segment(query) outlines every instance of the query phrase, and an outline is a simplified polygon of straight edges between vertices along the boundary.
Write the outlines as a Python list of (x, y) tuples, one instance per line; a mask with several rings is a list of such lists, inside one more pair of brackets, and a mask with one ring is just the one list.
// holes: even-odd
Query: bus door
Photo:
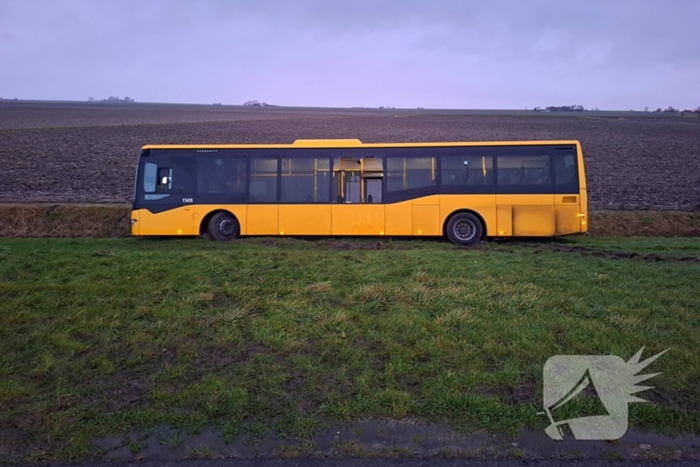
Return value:
[(546, 152), (542, 154), (498, 156), (496, 169), (497, 177), (497, 230), (499, 236), (550, 236), (555, 234), (554, 189), (551, 164), (551, 156)]
[(345, 172), (340, 174), (343, 179), (342, 202), (348, 204), (378, 204), (382, 202), (382, 178), (376, 178), (368, 176), (364, 176), (358, 172)]
[(364, 189), (366, 201), (369, 204), (378, 203), (382, 203), (382, 178), (365, 178), (364, 181), (365, 185)]
[(384, 235), (384, 207), (382, 200), (383, 167), (381, 158), (369, 157), (360, 158), (346, 157), (336, 157), (333, 166), (333, 200), (334, 204), (332, 210), (332, 235)]
[(196, 185), (196, 162), (194, 157), (185, 154), (181, 155), (157, 153), (152, 156), (141, 157), (137, 195), (134, 208), (138, 210), (138, 231), (140, 235), (195, 235), (199, 233), (194, 225), (194, 209)]

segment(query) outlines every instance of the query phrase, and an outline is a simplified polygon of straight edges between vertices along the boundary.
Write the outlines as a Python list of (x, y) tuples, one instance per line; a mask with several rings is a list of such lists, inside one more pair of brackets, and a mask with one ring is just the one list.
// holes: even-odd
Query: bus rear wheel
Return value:
[(234, 216), (227, 212), (220, 212), (211, 217), (209, 222), (207, 232), (211, 239), (224, 242), (230, 241), (239, 237), (240, 233), (240, 227), (238, 222)]
[(458, 213), (451, 218), (448, 223), (446, 229), (446, 234), (450, 241), (459, 246), (469, 246), (478, 243), (482, 237), (483, 233), (483, 226), (481, 222), (475, 215), (468, 213)]

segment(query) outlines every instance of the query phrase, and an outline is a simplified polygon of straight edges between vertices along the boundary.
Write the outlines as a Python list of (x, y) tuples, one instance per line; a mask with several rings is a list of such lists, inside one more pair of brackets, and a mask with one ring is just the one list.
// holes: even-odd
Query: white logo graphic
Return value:
[[(618, 439), (625, 434), (628, 428), (628, 402), (647, 402), (632, 395), (652, 387), (636, 385), (661, 373), (638, 375), (636, 374), (669, 350), (667, 349), (643, 361), (639, 362), (644, 346), (627, 362), (617, 356), (587, 356), (583, 355), (565, 356), (554, 356), (547, 360), (544, 367), (544, 386), (543, 403), (545, 412), (551, 423), (545, 430), (552, 439), (561, 440), (565, 437), (564, 426), (568, 426), (575, 440), (613, 440)], [(593, 392), (598, 398), (601, 411), (605, 415), (589, 415), (555, 421), (555, 415), (566, 411), (565, 405), (584, 391)], [(587, 399), (587, 403), (596, 402), (595, 399)]]

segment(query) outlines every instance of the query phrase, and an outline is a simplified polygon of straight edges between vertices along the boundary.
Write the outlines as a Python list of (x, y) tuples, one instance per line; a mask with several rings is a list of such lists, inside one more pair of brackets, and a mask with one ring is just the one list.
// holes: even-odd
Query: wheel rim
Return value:
[(462, 241), (468, 241), (473, 239), (476, 233), (476, 227), (472, 221), (468, 220), (460, 220), (454, 225), (453, 232), (456, 238)]
[(234, 219), (226, 218), (221, 220), (220, 220), (217, 226), (217, 229), (220, 234), (227, 237), (235, 235), (237, 230), (237, 226), (233, 220)]

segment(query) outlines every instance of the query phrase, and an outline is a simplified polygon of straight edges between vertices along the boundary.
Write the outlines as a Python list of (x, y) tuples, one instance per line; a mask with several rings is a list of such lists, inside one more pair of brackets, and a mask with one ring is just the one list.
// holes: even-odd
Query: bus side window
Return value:
[(277, 202), (278, 171), (278, 161), (276, 157), (256, 157), (250, 159), (249, 192), (250, 201), (256, 203), (273, 203)]
[(409, 157), (394, 156), (387, 158), (386, 192), (395, 192), (405, 190), (425, 188), (435, 186), (437, 181), (435, 157)]
[(441, 156), (441, 182), (443, 186), (492, 185), (493, 183), (492, 156), (464, 155), (450, 156)]
[(557, 185), (565, 185), (570, 183), (575, 178), (576, 174), (575, 158), (573, 154), (564, 154), (566, 155), (557, 154), (555, 157), (555, 180)]
[(144, 173), (143, 180), (143, 189), (145, 193), (154, 193), (156, 189), (157, 181), (157, 165), (153, 163), (145, 163), (143, 173)]
[(550, 174), (550, 155), (543, 155), (541, 156), (498, 156), (497, 161), (498, 167), (497, 176), (499, 185), (532, 186), (552, 185)]
[(172, 168), (160, 168), (159, 166), (158, 170), (157, 187), (157, 192), (161, 193), (170, 191), (172, 187)]

